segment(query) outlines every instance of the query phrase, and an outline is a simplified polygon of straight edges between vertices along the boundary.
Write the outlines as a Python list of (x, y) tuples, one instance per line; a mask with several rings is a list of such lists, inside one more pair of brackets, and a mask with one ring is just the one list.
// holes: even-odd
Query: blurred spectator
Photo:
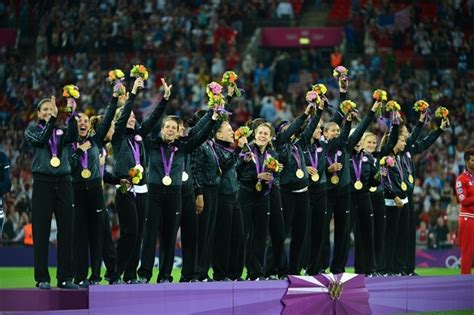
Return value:
[(441, 217), (437, 218), (437, 222), (436, 226), (432, 229), (430, 229), (429, 236), (429, 240), (428, 244), (429, 248), (434, 249), (438, 249), (447, 248), (451, 246), (451, 245), (448, 241), (448, 236), (449, 232), (448, 228), (445, 224), (444, 219)]
[(291, 3), (289, 2), (291, 1), (281, 0), (280, 0), (277, 6), (276, 13), (276, 14), (278, 18), (293, 18), (294, 16), (293, 8)]
[(422, 221), (417, 229), (416, 236), (416, 243), (417, 247), (424, 249), (428, 248), (427, 247), (428, 241), (428, 231), (426, 225), (426, 223)]
[(458, 234), (458, 226), (459, 216), (460, 206), (455, 195), (452, 195), (450, 204), (447, 206), (446, 210), (449, 230), (451, 233)]

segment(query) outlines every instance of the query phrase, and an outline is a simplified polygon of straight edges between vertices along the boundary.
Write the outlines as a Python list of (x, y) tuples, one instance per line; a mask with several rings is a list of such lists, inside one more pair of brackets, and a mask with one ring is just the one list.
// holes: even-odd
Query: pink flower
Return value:
[(221, 93), (223, 88), (222, 87), (221, 85), (216, 82), (213, 82), (209, 84), (209, 87), (213, 94), (219, 94)]
[(311, 103), (315, 101), (318, 97), (318, 94), (314, 91), (309, 91), (308, 93), (307, 91), (306, 97), (306, 101)]
[(391, 167), (393, 167), (395, 165), (395, 161), (393, 157), (389, 156), (388, 156), (386, 160), (386, 164)]

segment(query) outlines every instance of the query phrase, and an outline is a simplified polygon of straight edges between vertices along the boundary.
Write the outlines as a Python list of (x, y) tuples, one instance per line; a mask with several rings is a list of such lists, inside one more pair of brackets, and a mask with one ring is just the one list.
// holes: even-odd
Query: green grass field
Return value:
[[(29, 288), (34, 287), (35, 284), (33, 274), (33, 267), (2, 267), (0, 270), (0, 288)], [(416, 271), (423, 276), (436, 276), (457, 275), (461, 274), (459, 269), (435, 268), (420, 268)], [(50, 274), (52, 281), (52, 286), (56, 285), (55, 275), (56, 277), (56, 268), (49, 268)], [(175, 283), (180, 279), (180, 269), (174, 269), (172, 273)], [(156, 282), (157, 271), (155, 268), (152, 282)], [(348, 268), (346, 272), (353, 272), (353, 268)], [(104, 280), (101, 284), (107, 284)], [(104, 274), (105, 270), (101, 273)]]

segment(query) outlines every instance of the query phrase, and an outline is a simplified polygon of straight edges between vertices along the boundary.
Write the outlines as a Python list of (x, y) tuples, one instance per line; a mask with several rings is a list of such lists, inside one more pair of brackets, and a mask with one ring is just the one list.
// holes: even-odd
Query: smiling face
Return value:
[(162, 125), (161, 131), (161, 135), (164, 141), (174, 141), (178, 136), (178, 124), (175, 120), (171, 119), (165, 119), (165, 120)]
[(375, 135), (371, 134), (365, 136), (362, 141), (362, 148), (367, 152), (372, 153), (376, 150), (377, 140)]
[(50, 118), (52, 114), (52, 105), (50, 101), (44, 101), (41, 105), (37, 112), (37, 115), (40, 120), (45, 120), (46, 122), (49, 121)]
[(78, 115), (79, 119), (78, 123), (79, 135), (81, 138), (85, 138), (88, 134), (91, 126), (89, 118), (85, 113), (79, 113)]
[(267, 145), (271, 141), (272, 135), (272, 130), (266, 123), (259, 125), (255, 131), (255, 142), (259, 147), (263, 147)]
[(134, 114), (133, 111), (132, 111), (129, 118), (127, 122), (127, 126), (125, 127), (132, 129), (136, 128), (135, 127), (136, 119)]
[(320, 121), (313, 133), (312, 138), (315, 140), (319, 140), (322, 134), (322, 124)]
[(394, 151), (395, 153), (400, 152), (404, 150), (406, 145), (406, 138), (402, 135), (401, 134), (398, 138), (398, 140), (394, 148)]
[(330, 140), (336, 138), (340, 135), (340, 127), (335, 123), (331, 122), (329, 123), (328, 123), (324, 129), (324, 137), (327, 139), (325, 140)]
[(232, 129), (231, 125), (227, 122), (223, 122), (220, 127), (216, 134), (216, 139), (226, 142), (231, 143), (234, 141), (234, 132)]

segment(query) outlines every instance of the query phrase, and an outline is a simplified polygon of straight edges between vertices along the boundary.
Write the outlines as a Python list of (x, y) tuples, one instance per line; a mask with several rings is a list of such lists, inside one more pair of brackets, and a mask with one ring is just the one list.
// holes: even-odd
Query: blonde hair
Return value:
[(363, 142), (369, 137), (373, 137), (377, 138), (377, 137), (374, 133), (370, 132), (365, 132), (362, 137), (362, 142)]
[(328, 131), (331, 126), (340, 126), (337, 123), (333, 122), (329, 122), (325, 124), (323, 131), (326, 132)]
[(256, 132), (258, 128), (263, 127), (267, 127), (270, 131), (271, 136), (274, 136), (275, 134), (275, 132), (273, 127), (269, 122), (263, 121), (265, 122), (260, 123), (255, 129)]

